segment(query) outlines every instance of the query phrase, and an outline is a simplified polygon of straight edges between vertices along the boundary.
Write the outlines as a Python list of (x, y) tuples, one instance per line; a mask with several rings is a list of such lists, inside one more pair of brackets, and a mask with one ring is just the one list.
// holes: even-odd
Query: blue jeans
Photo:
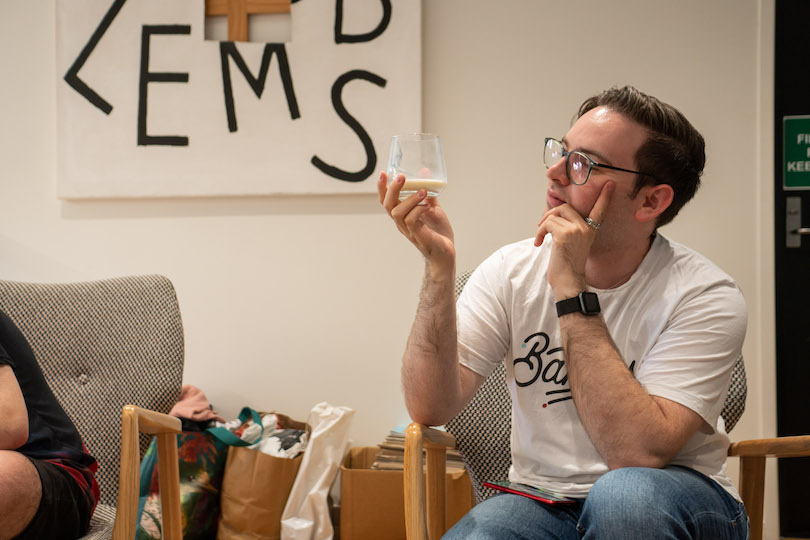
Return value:
[(448, 539), (563, 539), (634, 540), (682, 539), (743, 540), (748, 539), (748, 520), (744, 506), (713, 480), (691, 469), (678, 466), (671, 466), (664, 469), (638, 468), (623, 468), (608, 472), (596, 482), (586, 498), (569, 505), (549, 505), (519, 495), (498, 494), (477, 505), (443, 536)]

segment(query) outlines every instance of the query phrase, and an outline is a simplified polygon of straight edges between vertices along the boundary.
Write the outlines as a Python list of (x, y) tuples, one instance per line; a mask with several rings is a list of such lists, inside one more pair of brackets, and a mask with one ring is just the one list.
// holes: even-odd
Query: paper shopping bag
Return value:
[[(301, 465), (303, 457), (288, 458), (272, 456), (250, 448), (231, 448), (227, 458), (221, 492), (220, 503), (221, 511), (217, 536), (218, 540), (276, 540), (280, 538), (280, 528), (281, 516)], [(293, 429), (307, 429), (306, 423), (292, 421), (283, 415), (278, 415), (281, 426)]]

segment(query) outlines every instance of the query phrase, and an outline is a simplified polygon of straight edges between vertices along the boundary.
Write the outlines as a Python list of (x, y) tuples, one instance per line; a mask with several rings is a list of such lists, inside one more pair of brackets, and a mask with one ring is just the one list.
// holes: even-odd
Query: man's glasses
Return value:
[(565, 150), (561, 142), (552, 138), (545, 138), (544, 153), (544, 163), (547, 169), (555, 165), (563, 158), (566, 160), (566, 171), (568, 179), (572, 184), (579, 185), (585, 184), (588, 180), (593, 168), (598, 167), (633, 173), (641, 175), (652, 176), (642, 172), (602, 164), (595, 161), (585, 154), (577, 151), (570, 152)]

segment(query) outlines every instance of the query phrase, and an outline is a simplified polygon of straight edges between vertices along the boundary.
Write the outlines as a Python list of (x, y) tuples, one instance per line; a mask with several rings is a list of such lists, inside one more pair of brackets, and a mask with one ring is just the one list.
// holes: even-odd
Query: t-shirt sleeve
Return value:
[(13, 369), (15, 365), (13, 361), (1, 344), (0, 345), (0, 365), (10, 365)]
[(508, 349), (510, 332), (504, 298), (505, 286), (502, 268), (504, 260), (502, 252), (498, 251), (485, 260), (471, 275), (457, 302), (457, 321), (459, 356), (460, 363), (484, 377), (488, 376), (504, 358)]
[(649, 394), (662, 397), (681, 404), (696, 412), (712, 427), (716, 424), (727, 394), (734, 365), (740, 354), (747, 326), (747, 310), (742, 294), (733, 282), (720, 282), (682, 300), (674, 309), (667, 325), (639, 366), (636, 378)]

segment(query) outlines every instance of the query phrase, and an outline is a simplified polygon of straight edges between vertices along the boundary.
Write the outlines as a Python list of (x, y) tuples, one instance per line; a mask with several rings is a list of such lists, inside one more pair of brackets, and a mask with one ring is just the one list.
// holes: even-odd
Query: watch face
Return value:
[(581, 295), (581, 300), (585, 313), (600, 313), (600, 305), (596, 294), (591, 292), (583, 292)]

